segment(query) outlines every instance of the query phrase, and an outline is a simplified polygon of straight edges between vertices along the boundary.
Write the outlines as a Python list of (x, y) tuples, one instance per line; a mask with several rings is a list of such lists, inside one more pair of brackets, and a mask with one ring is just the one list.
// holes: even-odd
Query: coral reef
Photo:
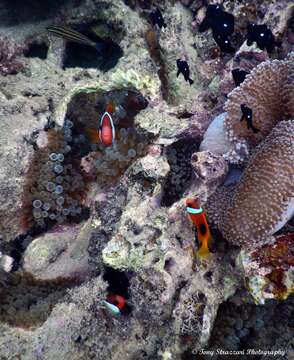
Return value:
[[(293, 316), (293, 165), (294, 161), (293, 84), (293, 5), (285, 0), (222, 2), (222, 10), (234, 16), (234, 32), (214, 28), (204, 33), (200, 32), (208, 5), (216, 5), (218, 1), (182, 0), (67, 0), (35, 1), (5, 0), (0, 10), (0, 115), (0, 356), (1, 360), (25, 359), (172, 360), (223, 358), (216, 350), (283, 350), (280, 359), (291, 359)], [(186, 211), (186, 198), (196, 198), (205, 213), (212, 238), (209, 257), (199, 258), (199, 236)], [(267, 25), (274, 37), (273, 51), (261, 50), (256, 44), (248, 45), (248, 22)], [(88, 45), (56, 37), (46, 30), (53, 26), (71, 28), (90, 39)], [(177, 73), (177, 59), (187, 62), (193, 84)], [(236, 52), (226, 53), (219, 47), (223, 31)], [(99, 136), (106, 128), (115, 134), (114, 141), (106, 143)], [(232, 75), (234, 68), (246, 72), (246, 78), (235, 84)], [(160, 12), (166, 25), (161, 27), (154, 17)], [(109, 123), (101, 120), (107, 111)], [(103, 52), (96, 49), (98, 43), (105, 48)]]
[(294, 291), (293, 282), (293, 274), (294, 268), (293, 255), (293, 232), (292, 234), (284, 235), (277, 237), (275, 243), (272, 245), (265, 245), (258, 251), (252, 251), (248, 253), (241, 253), (241, 259), (245, 272), (248, 283), (248, 287), (257, 303), (264, 303), (266, 299), (285, 299)]
[(0, 71), (1, 75), (16, 74), (21, 71), (24, 67), (24, 62), (20, 59), (23, 54), (25, 49), (24, 45), (14, 43), (7, 38), (2, 37), (0, 40)]

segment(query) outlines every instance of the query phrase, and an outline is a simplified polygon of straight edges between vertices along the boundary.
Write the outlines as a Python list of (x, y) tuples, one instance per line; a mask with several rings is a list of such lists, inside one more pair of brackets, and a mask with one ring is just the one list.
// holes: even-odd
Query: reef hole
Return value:
[(177, 201), (180, 200), (183, 194), (190, 184), (192, 179), (192, 173), (193, 175), (191, 164), (190, 162), (192, 154), (198, 150), (199, 144), (194, 138), (189, 138), (185, 139), (182, 139), (169, 146), (166, 151), (167, 160), (170, 166), (170, 171), (165, 182), (163, 189), (163, 194), (161, 202), (161, 206), (168, 207)]
[(63, 62), (63, 69), (76, 67), (87, 68), (96, 68), (102, 71), (106, 72), (115, 67), (119, 60), (123, 56), (123, 52), (118, 42), (121, 40), (121, 34), (125, 34), (122, 28), (118, 28), (105, 24), (92, 23), (78, 26), (75, 29), (96, 43), (101, 50), (100, 53), (96, 48), (89, 46), (73, 42), (67, 42)]
[(176, 262), (173, 258), (169, 258), (165, 260), (164, 269), (164, 270), (170, 274), (173, 272), (173, 268), (176, 266)]
[[(114, 295), (118, 295), (122, 296), (127, 301), (130, 297), (129, 290), (130, 284), (129, 279), (132, 275), (132, 274), (117, 270), (113, 268), (104, 266), (104, 272), (103, 279), (108, 283), (108, 287), (107, 288), (108, 294)], [(131, 312), (131, 308), (127, 303), (124, 308), (122, 313), (126, 315), (130, 314)]]
[(156, 30), (150, 28), (145, 34), (145, 38), (147, 45), (148, 50), (151, 58), (154, 62), (156, 66), (159, 79), (161, 83), (161, 91), (163, 99), (169, 103), (174, 102), (169, 93), (169, 85), (166, 67), (163, 59), (161, 54), (161, 50), (158, 37), (159, 36)]
[(25, 57), (32, 58), (39, 58), (43, 60), (47, 58), (48, 50), (49, 47), (48, 46), (45, 42), (32, 42), (27, 45), (27, 49), (24, 52)]
[[(147, 101), (137, 90), (125, 89), (123, 90), (114, 90), (109, 92), (81, 93), (76, 95), (72, 100), (68, 106), (66, 117), (74, 124), (72, 128), (72, 134), (78, 134), (85, 139), (83, 145), (79, 147), (75, 146), (73, 150), (77, 156), (83, 157), (82, 162), (83, 167), (90, 177), (102, 187), (112, 185), (117, 182), (120, 177), (134, 160), (144, 155), (150, 141), (146, 135), (134, 126), (134, 119), (137, 114), (148, 105)], [(116, 134), (114, 143), (110, 146), (106, 147), (97, 137), (100, 120), (104, 113), (107, 107), (112, 102), (114, 109), (112, 116)], [(93, 131), (96, 137), (93, 140)]]

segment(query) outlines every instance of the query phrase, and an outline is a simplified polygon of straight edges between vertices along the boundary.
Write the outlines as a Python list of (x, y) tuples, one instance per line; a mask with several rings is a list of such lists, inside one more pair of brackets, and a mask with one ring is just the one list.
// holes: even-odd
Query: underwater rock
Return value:
[[(1, 167), (0, 180), (1, 189), (0, 202), (0, 228), (1, 238), (0, 242), (9, 242), (22, 233), (22, 229), (20, 225), (19, 219), (22, 203), (21, 198), (21, 194), (25, 179), (24, 175), (34, 148), (23, 139), (31, 134), (32, 129), (38, 129), (40, 126), (37, 119), (33, 116), (31, 107), (32, 103), (28, 101), (27, 104), (22, 103), (22, 112), (20, 109), (21, 101), (3, 99), (1, 105), (3, 113), (6, 114), (3, 118), (0, 134), (1, 159), (0, 160)], [(14, 130), (17, 126), (17, 131)]]
[(23, 258), (23, 270), (37, 280), (57, 280), (59, 279), (75, 281), (81, 281), (87, 277), (89, 269), (88, 266), (88, 254), (87, 250), (89, 238), (89, 225), (85, 224), (83, 227), (75, 226), (77, 227), (59, 225), (51, 231), (35, 239), (30, 243), (25, 252)]
[(11, 40), (7, 38), (0, 38), (0, 74), (4, 76), (10, 74), (16, 74), (25, 68), (24, 61), (20, 59), (23, 54), (25, 49), (25, 45), (21, 44), (16, 44)]
[(194, 172), (203, 180), (208, 184), (213, 183), (217, 181), (222, 182), (229, 170), (227, 161), (221, 156), (210, 152), (211, 151), (204, 151), (198, 152), (193, 154), (191, 158), (191, 162)]
[[(175, 105), (179, 104), (192, 105), (192, 98), (196, 98), (199, 93), (200, 88), (197, 77), (197, 73), (193, 71), (196, 67), (197, 53), (192, 45), (193, 43), (193, 38), (192, 34), (189, 30), (189, 24), (192, 20), (191, 13), (179, 3), (175, 3), (174, 6), (168, 7), (165, 13), (165, 20), (168, 24), (168, 28), (164, 31), (161, 32), (159, 43), (162, 50), (162, 57), (166, 67), (168, 82), (168, 102)], [(188, 63), (190, 68), (190, 77), (194, 80), (194, 84), (190, 86), (181, 75), (177, 79), (177, 60), (183, 56)], [(179, 32), (179, 26), (181, 27)]]

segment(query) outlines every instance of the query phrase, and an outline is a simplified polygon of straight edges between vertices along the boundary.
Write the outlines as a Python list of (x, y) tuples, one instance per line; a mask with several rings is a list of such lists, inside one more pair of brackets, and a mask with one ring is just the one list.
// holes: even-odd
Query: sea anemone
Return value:
[(294, 184), (293, 180), (294, 176), (294, 120), (280, 122), (257, 148), (249, 162), (230, 202), (222, 213), (219, 225), (221, 231), (226, 239), (236, 245), (248, 248), (257, 247), (262, 245), (268, 241), (271, 235), (278, 231), (294, 215)]
[(77, 221), (81, 216), (84, 209), (82, 203), (85, 197), (87, 191), (86, 180), (86, 176), (79, 165), (79, 159), (72, 156), (72, 150), (71, 122), (67, 120), (63, 128), (58, 130), (52, 129), (48, 131), (48, 143), (46, 147), (38, 149), (35, 153), (27, 173), (27, 180), (24, 188), (23, 197), (22, 226), (25, 231), (33, 227), (45, 228), (55, 223), (63, 223), (67, 221)]
[[(240, 149), (244, 147), (247, 149), (246, 154), (266, 137), (274, 126), (280, 121), (290, 119), (294, 116), (293, 110), (294, 106), (293, 95), (294, 88), (292, 80), (294, 75), (292, 57), (285, 60), (280, 60), (266, 61), (257, 66), (246, 78), (242, 84), (231, 92), (225, 105), (225, 109), (227, 113), (224, 123), (225, 130), (229, 141), (234, 145), (234, 149), (238, 155)], [(253, 126), (259, 130), (256, 134), (252, 129), (247, 127), (246, 121), (240, 121), (242, 117), (241, 104), (244, 104), (253, 111)], [(233, 153), (227, 156), (233, 162), (240, 161), (245, 156), (240, 155), (241, 159)]]

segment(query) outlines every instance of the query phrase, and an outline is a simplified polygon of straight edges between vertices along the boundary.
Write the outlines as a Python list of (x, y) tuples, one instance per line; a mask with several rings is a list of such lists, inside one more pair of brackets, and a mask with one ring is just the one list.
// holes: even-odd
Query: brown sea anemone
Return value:
[[(281, 60), (265, 61), (259, 65), (248, 75), (243, 83), (229, 94), (225, 107), (227, 114), (224, 123), (226, 134), (230, 143), (234, 145), (235, 155), (232, 151), (232, 161), (235, 162), (242, 160), (242, 155), (238, 158), (239, 149), (240, 149), (246, 154), (265, 138), (279, 121), (290, 119), (294, 117), (294, 96), (293, 98), (294, 86), (293, 78), (294, 74), (293, 56), (290, 56), (287, 60)], [(253, 125), (260, 131), (256, 133), (250, 128), (248, 129), (246, 121), (240, 121), (242, 117), (241, 104), (244, 104), (252, 110), (253, 118)], [(245, 145), (246, 151), (243, 150)]]
[[(248, 249), (260, 246), (268, 242), (272, 235), (280, 229), (294, 214), (294, 120), (280, 122), (260, 145), (256, 148), (254, 153), (245, 169), (241, 179), (235, 190), (234, 194), (223, 198), (225, 205), (216, 223), (225, 238), (234, 244)], [(209, 211), (215, 213), (217, 206), (222, 207), (220, 203)], [(212, 214), (211, 218), (217, 218)]]

